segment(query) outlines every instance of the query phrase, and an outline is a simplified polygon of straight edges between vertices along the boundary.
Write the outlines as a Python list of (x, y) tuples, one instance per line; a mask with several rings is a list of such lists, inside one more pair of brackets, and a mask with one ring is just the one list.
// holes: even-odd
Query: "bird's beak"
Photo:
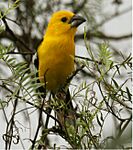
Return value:
[(77, 27), (81, 24), (86, 21), (83, 17), (76, 15), (74, 15), (69, 22), (70, 25), (71, 23), (71, 27)]

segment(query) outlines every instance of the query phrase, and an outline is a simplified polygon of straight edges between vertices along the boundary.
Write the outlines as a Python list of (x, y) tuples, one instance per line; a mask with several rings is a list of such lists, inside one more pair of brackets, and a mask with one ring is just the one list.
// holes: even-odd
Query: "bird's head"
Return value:
[(69, 11), (61, 10), (62, 11), (58, 11), (53, 14), (48, 25), (48, 27), (46, 33), (47, 34), (54, 36), (55, 35), (59, 36), (63, 34), (70, 34), (75, 35), (76, 30), (78, 26), (84, 22), (85, 22), (85, 19), (84, 18), (73, 13)]

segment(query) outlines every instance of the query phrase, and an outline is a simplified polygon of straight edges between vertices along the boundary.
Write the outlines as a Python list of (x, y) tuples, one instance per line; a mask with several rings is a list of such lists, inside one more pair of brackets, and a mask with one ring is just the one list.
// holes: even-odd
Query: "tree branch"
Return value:
[[(25, 47), (28, 51), (33, 52), (33, 50), (31, 50), (21, 39), (20, 41), (20, 37), (19, 39), (10, 28), (8, 25), (7, 21), (6, 21), (5, 17), (2, 17), (2, 20), (6, 28), (6, 30), (9, 34), (9, 36), (10, 34), (12, 38), (15, 43), (18, 42), (22, 45), (24, 46), (22, 47)], [(16, 45), (17, 45), (17, 44), (16, 43)]]
[[(99, 31), (96, 33), (92, 33), (92, 32), (88, 30), (86, 34), (86, 38), (89, 39), (97, 38), (100, 39), (113, 40), (117, 41), (127, 39), (132, 37), (132, 34), (131, 33), (123, 35), (117, 36), (111, 35), (107, 35), (104, 33)], [(77, 36), (76, 34), (75, 40), (82, 39), (84, 38), (84, 34), (78, 34)]]

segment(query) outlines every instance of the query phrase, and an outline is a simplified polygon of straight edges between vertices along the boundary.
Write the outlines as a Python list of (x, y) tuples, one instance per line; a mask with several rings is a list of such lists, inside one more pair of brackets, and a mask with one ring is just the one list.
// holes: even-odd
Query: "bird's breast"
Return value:
[(65, 82), (68, 76), (73, 72), (74, 68), (74, 61), (75, 49), (74, 42), (70, 41), (66, 41), (62, 39), (60, 42), (58, 40), (50, 41), (46, 41), (40, 46), (38, 51), (39, 57), (39, 77), (42, 82), (44, 82), (44, 78), (45, 78), (47, 86), (46, 86), (48, 90), (55, 91), (62, 86)]

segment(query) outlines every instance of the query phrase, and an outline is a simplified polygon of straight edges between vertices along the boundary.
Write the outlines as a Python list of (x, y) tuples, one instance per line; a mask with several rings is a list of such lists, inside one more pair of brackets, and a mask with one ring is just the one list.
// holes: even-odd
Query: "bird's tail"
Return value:
[(57, 117), (62, 126), (62, 128), (65, 128), (72, 125), (73, 126), (75, 126), (76, 122), (76, 110), (73, 105), (72, 102), (71, 96), (68, 88), (66, 93), (63, 92), (65, 91), (61, 91), (60, 95), (58, 92), (59, 96), (57, 96), (58, 104), (62, 106), (60, 107), (56, 110)]

